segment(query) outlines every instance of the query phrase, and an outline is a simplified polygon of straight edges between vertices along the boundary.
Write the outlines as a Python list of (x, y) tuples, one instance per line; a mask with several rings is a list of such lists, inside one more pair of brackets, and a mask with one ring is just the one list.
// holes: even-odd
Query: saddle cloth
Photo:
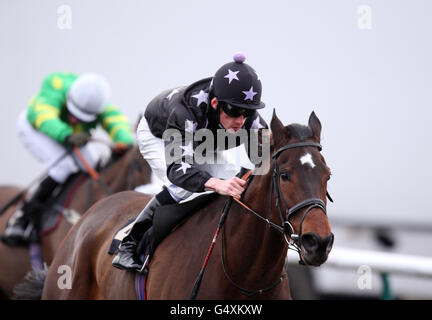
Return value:
[[(202, 207), (217, 195), (217, 193), (209, 193), (198, 196), (193, 199), (188, 201), (160, 207), (157, 208), (154, 214), (153, 223), (153, 227), (154, 247), (156, 248), (158, 244), (164, 240), (166, 236), (172, 232), (175, 228), (183, 223), (198, 210), (195, 210)], [(112, 255), (117, 253), (122, 240), (131, 230), (136, 217), (131, 219), (116, 232), (110, 246), (108, 253)]]

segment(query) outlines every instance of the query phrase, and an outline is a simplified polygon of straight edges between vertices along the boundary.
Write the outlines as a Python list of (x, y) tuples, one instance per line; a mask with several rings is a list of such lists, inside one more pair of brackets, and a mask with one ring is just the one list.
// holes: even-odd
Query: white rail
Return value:
[[(385, 252), (362, 250), (348, 248), (334, 247), (330, 253), (327, 262), (322, 266), (358, 270), (359, 267), (363, 265), (369, 266), (373, 272), (385, 272), (391, 274), (397, 274), (421, 277), (432, 278), (432, 258), (418, 256), (397, 254)], [(299, 259), (297, 252), (289, 250), (288, 257), (288, 262), (297, 264)]]

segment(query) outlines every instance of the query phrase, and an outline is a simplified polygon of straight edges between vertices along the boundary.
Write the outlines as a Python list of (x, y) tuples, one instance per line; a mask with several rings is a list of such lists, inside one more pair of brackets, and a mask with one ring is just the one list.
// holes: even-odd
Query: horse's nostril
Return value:
[(308, 233), (301, 236), (301, 242), (305, 249), (309, 251), (312, 251), (317, 249), (319, 245), (319, 241), (320, 237), (317, 235), (312, 233)]

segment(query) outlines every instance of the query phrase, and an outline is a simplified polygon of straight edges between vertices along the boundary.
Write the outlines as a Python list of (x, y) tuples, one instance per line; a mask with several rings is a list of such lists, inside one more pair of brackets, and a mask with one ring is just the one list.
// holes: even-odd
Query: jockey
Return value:
[[(188, 142), (186, 136), (204, 128), (212, 131), (214, 138), (218, 129), (234, 134), (240, 129), (256, 129), (268, 127), (256, 110), (266, 107), (261, 100), (262, 85), (259, 76), (254, 69), (244, 62), (245, 58), (244, 54), (238, 52), (234, 57), (234, 61), (224, 65), (211, 77), (196, 82), (187, 87), (180, 87), (162, 92), (149, 103), (137, 129), (137, 142), (143, 156), (149, 164), (156, 176), (164, 182), (165, 186), (163, 190), (152, 198), (135, 220), (130, 231), (122, 240), (119, 250), (112, 263), (117, 268), (129, 270), (141, 270), (143, 264), (137, 254), (137, 246), (140, 239), (146, 250), (147, 258), (153, 252), (152, 224), (153, 216), (157, 207), (176, 203), (189, 197), (195, 192), (214, 191), (220, 194), (240, 198), (246, 182), (235, 176), (236, 171), (229, 172), (228, 164), (199, 164), (194, 161), (186, 162), (186, 158), (194, 157), (196, 142)], [(170, 142), (162, 138), (166, 129), (174, 129), (181, 133), (182, 140), (178, 147), (179, 161), (167, 161), (166, 149)]]
[(106, 80), (98, 74), (86, 73), (79, 75), (68, 73), (53, 73), (44, 78), (40, 91), (31, 100), (27, 109), (21, 113), (17, 122), (17, 128), (20, 138), (25, 146), (48, 168), (48, 176), (41, 182), (36, 190), (17, 212), (2, 236), (2, 241), (11, 245), (27, 244), (31, 239), (31, 230), (28, 226), (29, 221), (32, 221), (37, 230), (40, 218), (40, 213), (43, 209), (43, 204), (57, 187), (63, 184), (71, 174), (86, 169), (71, 155), (66, 155), (67, 151), (75, 146), (79, 147), (85, 160), (94, 167), (100, 157), (91, 146), (86, 144), (90, 138), (90, 131), (100, 124), (109, 134), (115, 145), (112, 152), (120, 154), (127, 150), (134, 141), (127, 118), (114, 106), (108, 103), (110, 96), (110, 88)]

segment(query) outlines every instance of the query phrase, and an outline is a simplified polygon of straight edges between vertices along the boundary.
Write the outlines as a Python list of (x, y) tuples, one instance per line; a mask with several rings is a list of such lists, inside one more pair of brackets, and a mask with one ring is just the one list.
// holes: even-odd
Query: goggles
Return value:
[(230, 117), (236, 118), (242, 116), (242, 115), (246, 118), (251, 116), (255, 114), (255, 110), (253, 109), (247, 109), (234, 106), (231, 105), (225, 102), (219, 102), (223, 111)]

